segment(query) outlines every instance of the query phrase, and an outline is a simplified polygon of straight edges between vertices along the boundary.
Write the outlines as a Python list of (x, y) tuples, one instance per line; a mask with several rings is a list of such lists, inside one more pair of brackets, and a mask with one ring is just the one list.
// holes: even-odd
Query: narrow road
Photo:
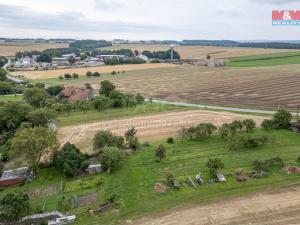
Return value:
[(11, 75), (7, 75), (7, 79), (13, 82), (21, 84), (24, 83), (25, 83), (27, 82), (19, 78), (10, 76)]
[[(230, 107), (214, 106), (198, 104), (188, 103), (181, 102), (177, 102), (162, 100), (153, 99), (152, 102), (157, 103), (173, 105), (182, 106), (193, 107), (201, 109), (213, 110), (217, 110), (234, 112), (249, 113), (253, 113), (269, 115), (273, 115), (277, 112), (276, 111), (266, 110), (252, 109), (240, 108)], [(293, 112), (291, 112), (293, 116), (297, 116), (297, 113)], [(149, 99), (146, 99), (146, 101), (149, 101)]]

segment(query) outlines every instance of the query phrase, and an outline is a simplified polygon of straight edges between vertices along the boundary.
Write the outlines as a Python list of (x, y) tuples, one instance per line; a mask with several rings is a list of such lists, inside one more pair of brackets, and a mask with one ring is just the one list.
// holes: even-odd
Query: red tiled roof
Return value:
[(90, 96), (92, 91), (91, 89), (81, 88), (75, 88), (71, 86), (72, 87), (65, 87), (64, 92), (64, 96), (70, 100), (70, 101), (85, 100), (89, 99)]

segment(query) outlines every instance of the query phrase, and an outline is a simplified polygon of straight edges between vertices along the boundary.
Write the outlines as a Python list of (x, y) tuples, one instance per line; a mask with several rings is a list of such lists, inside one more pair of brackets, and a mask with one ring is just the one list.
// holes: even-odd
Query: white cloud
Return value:
[[(0, 0), (0, 28), (1, 36), (46, 37), (51, 36), (83, 38), (98, 38), (153, 39), (233, 39), (237, 40), (270, 39), (292, 39), (300, 36), (300, 27), (272, 27), (271, 20), (271, 10), (276, 9), (300, 9), (299, 1), (277, 0), (200, 0), (84, 0), (70, 0), (53, 0), (49, 1), (23, 0), (10, 0), (8, 5), (6, 0)], [(287, 8), (284, 4), (288, 4)]]

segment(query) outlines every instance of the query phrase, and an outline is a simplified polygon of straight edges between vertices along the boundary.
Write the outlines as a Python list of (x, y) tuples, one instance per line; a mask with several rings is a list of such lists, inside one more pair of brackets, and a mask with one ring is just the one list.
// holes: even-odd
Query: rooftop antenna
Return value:
[(173, 61), (174, 55), (174, 46), (175, 48), (174, 44), (172, 44), (170, 45), (171, 55), (171, 63)]

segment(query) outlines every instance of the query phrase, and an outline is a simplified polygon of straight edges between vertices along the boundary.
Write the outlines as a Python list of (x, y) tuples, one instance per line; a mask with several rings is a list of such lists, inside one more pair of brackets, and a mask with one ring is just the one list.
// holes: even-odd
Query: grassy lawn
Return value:
[(24, 96), (20, 95), (6, 96), (0, 95), (0, 102), (16, 101), (23, 101), (23, 97)]
[[(127, 157), (119, 171), (112, 175), (102, 174), (70, 179), (65, 179), (53, 169), (42, 169), (39, 177), (34, 183), (1, 191), (0, 196), (10, 191), (44, 188), (54, 184), (59, 185), (63, 179), (65, 182), (64, 195), (69, 196), (97, 192), (100, 200), (97, 204), (87, 206), (71, 210), (67, 213), (75, 213), (78, 217), (76, 224), (86, 225), (93, 224), (118, 224), (125, 220), (151, 213), (161, 212), (164, 210), (187, 204), (200, 203), (222, 198), (241, 195), (270, 188), (280, 187), (300, 181), (300, 175), (288, 175), (279, 170), (274, 171), (268, 178), (257, 179), (253, 178), (245, 183), (238, 183), (232, 175), (238, 168), (242, 168), (246, 171), (251, 171), (251, 162), (256, 159), (262, 160), (277, 156), (282, 157), (287, 165), (300, 165), (296, 160), (299, 155), (300, 136), (290, 131), (267, 131), (257, 130), (256, 133), (268, 136), (270, 140), (266, 145), (257, 149), (234, 151), (229, 151), (226, 142), (217, 135), (199, 142), (193, 141), (187, 141), (180, 143), (177, 139), (175, 144), (165, 144), (167, 151), (167, 157), (161, 164), (154, 156), (154, 150), (160, 142), (151, 143), (151, 147), (145, 147), (137, 153)], [(220, 157), (225, 164), (224, 172), (228, 179), (228, 183), (205, 184), (194, 189), (183, 184), (185, 179), (190, 175), (193, 179), (200, 171), (207, 181), (208, 171), (205, 165), (209, 157)], [(121, 209), (108, 211), (104, 213), (93, 216), (86, 214), (88, 208), (95, 208), (102, 203), (113, 193), (117, 195), (122, 204)], [(167, 172), (172, 172), (180, 181), (183, 187), (178, 191), (170, 191), (163, 194), (156, 194), (153, 187), (156, 182), (165, 182)], [(46, 211), (57, 210), (57, 201), (62, 194), (56, 194), (46, 197), (41, 196), (32, 201), (34, 209), (40, 208), (45, 204)]]
[(228, 66), (235, 67), (251, 67), (272, 66), (277, 65), (296, 64), (300, 64), (300, 52), (289, 52), (287, 53), (276, 53), (268, 54), (253, 56), (249, 56), (241, 57), (231, 58), (229, 64), (228, 62)]
[(194, 108), (188, 107), (168, 105), (163, 104), (149, 103), (145, 103), (142, 105), (137, 105), (136, 107), (122, 108), (114, 108), (105, 110), (100, 112), (93, 110), (87, 111), (84, 115), (82, 111), (72, 112), (69, 114), (71, 115), (65, 114), (58, 115), (57, 119), (60, 126), (66, 126), (82, 124), (100, 121), (125, 117), (141, 115), (156, 114), (154, 113), (168, 112), (186, 110), (190, 110)]

